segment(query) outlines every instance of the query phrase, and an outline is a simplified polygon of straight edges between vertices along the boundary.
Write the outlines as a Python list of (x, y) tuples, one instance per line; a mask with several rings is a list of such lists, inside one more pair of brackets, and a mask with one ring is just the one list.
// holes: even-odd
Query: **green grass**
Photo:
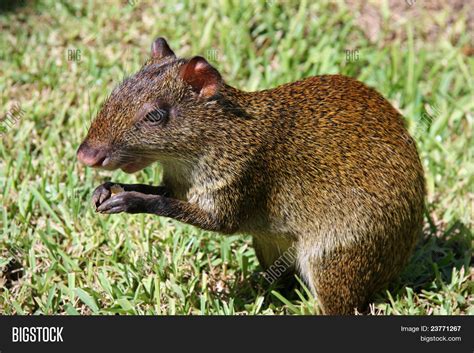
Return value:
[[(152, 166), (132, 177), (119, 172), (97, 171), (77, 165), (75, 152), (101, 102), (121, 79), (137, 70), (148, 54), (151, 40), (158, 35), (165, 36), (179, 56), (204, 55), (220, 70), (228, 83), (247, 90), (262, 89), (317, 74), (340, 73), (356, 77), (379, 90), (403, 113), (418, 145), (426, 172), (428, 195), (425, 233), (409, 266), (387, 291), (378, 294), (370, 309), (373, 314), (473, 314), (472, 219), (474, 196), (473, 133), (474, 111), (474, 57), (466, 54), (465, 48), (473, 47), (473, 33), (467, 29), (466, 12), (456, 13), (455, 20), (447, 27), (448, 9), (432, 14), (423, 12), (414, 20), (409, 18), (400, 26), (394, 26), (388, 6), (382, 12), (380, 40), (372, 43), (357, 25), (356, 13), (341, 2), (220, 1), (210, 5), (200, 2), (185, 1), (181, 4), (160, 5), (145, 1), (103, 3), (98, 1), (35, 1), (5, 10), (0, 15), (0, 65), (1, 117), (5, 117), (16, 102), (22, 107), (11, 126), (2, 125), (0, 147), (0, 265), (4, 270), (0, 280), (0, 314), (114, 314), (310, 314), (320, 312), (304, 285), (291, 290), (268, 287), (258, 273), (259, 267), (248, 236), (226, 237), (199, 230), (168, 219), (144, 215), (121, 215), (107, 216), (96, 214), (90, 204), (91, 191), (107, 178), (121, 182), (160, 183), (160, 166)], [(434, 40), (426, 36), (428, 20), (442, 28)], [(346, 50), (358, 50), (358, 60), (346, 62)], [(80, 51), (80, 60), (68, 61), (68, 49)]]

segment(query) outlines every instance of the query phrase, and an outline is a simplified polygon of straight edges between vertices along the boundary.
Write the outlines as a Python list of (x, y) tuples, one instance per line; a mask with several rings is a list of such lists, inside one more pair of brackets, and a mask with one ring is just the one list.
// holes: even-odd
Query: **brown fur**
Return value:
[[(316, 295), (325, 314), (352, 314), (355, 309), (364, 310), (373, 294), (382, 288), (399, 273), (411, 254), (421, 229), (424, 206), (424, 183), (423, 170), (413, 141), (404, 126), (403, 118), (379, 93), (354, 79), (338, 75), (328, 75), (313, 77), (260, 92), (243, 92), (224, 83), (216, 70), (198, 58), (190, 61), (176, 58), (166, 45), (165, 55), (156, 55), (135, 75), (125, 81), (114, 91), (91, 126), (85, 143), (96, 148), (107, 148), (114, 169), (135, 160), (143, 161), (143, 166), (155, 161), (161, 162), (164, 170), (163, 186), (169, 190), (169, 197), (135, 193), (126, 203), (136, 202), (143, 206), (117, 208), (118, 212), (146, 212), (170, 217), (207, 229), (229, 234), (237, 232), (251, 234), (254, 238), (257, 255), (263, 267), (268, 268), (292, 245), (297, 249), (295, 267)], [(157, 128), (136, 123), (146, 103), (166, 106), (170, 113), (168, 121)], [(184, 66), (190, 62), (200, 70)]]

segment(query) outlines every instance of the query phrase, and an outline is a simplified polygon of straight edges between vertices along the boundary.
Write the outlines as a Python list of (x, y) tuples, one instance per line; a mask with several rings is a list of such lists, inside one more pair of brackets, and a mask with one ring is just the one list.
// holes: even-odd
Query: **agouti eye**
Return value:
[(157, 108), (152, 110), (147, 113), (146, 114), (143, 120), (144, 122), (154, 124), (158, 124), (163, 123), (167, 120), (168, 116), (168, 112), (166, 109), (158, 108)]

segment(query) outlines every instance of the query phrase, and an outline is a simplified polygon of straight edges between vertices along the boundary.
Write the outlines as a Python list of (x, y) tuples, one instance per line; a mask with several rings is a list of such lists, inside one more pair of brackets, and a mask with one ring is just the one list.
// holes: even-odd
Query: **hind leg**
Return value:
[(298, 264), (304, 278), (305, 278), (322, 307), (324, 314), (329, 315), (349, 315), (354, 314), (356, 309), (360, 312), (365, 310), (373, 293), (389, 280), (388, 275), (391, 271), (384, 267), (383, 259), (377, 253), (377, 249), (371, 248), (370, 244), (353, 244), (349, 247), (340, 247), (320, 256), (309, 256), (302, 251), (299, 255)]

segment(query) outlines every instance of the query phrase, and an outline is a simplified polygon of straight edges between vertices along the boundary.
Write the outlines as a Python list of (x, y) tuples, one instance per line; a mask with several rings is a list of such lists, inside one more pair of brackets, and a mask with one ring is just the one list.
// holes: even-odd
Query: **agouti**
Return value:
[(112, 193), (113, 183), (108, 181), (93, 192), (93, 202), (100, 213), (148, 213), (168, 217), (208, 230), (226, 234), (241, 233), (252, 235), (257, 256), (262, 267), (267, 270), (287, 251), (295, 252), (288, 271), (296, 270), (314, 293), (325, 314), (348, 314), (365, 310), (371, 297), (399, 273), (409, 258), (422, 228), (425, 189), (423, 171), (414, 142), (405, 128), (402, 116), (376, 91), (351, 78), (338, 75), (317, 76), (258, 92), (243, 92), (226, 84), (218, 71), (199, 55), (190, 59), (177, 58), (163, 38), (157, 38), (152, 45), (151, 57), (138, 72), (116, 87), (92, 123), (87, 136), (77, 151), (77, 159), (89, 166), (111, 170), (119, 168), (128, 173), (139, 171), (154, 162), (160, 162), (164, 172), (162, 186), (119, 184), (119, 193)]

